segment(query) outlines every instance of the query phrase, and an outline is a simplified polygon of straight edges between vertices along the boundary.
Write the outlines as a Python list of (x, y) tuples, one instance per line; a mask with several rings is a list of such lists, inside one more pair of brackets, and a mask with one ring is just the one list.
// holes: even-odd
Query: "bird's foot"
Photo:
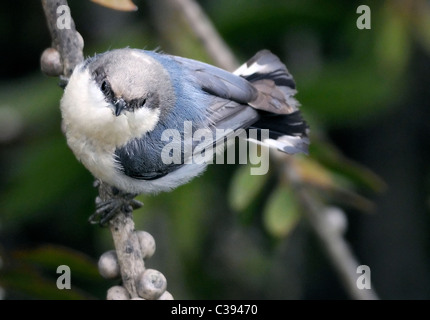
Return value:
[(111, 198), (104, 201), (99, 197), (96, 198), (96, 212), (89, 217), (89, 222), (93, 224), (98, 224), (102, 226), (106, 226), (109, 221), (113, 218), (120, 212), (131, 214), (134, 210), (139, 208), (143, 206), (143, 203), (135, 199), (136, 194), (132, 194), (123, 192), (112, 186)]

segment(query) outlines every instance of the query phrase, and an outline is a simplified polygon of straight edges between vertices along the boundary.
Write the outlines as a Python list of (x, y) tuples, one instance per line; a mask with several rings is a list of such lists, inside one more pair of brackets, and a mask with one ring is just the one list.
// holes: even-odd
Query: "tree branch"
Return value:
[(201, 42), (208, 53), (215, 63), (227, 70), (232, 71), (238, 66), (238, 62), (234, 55), (228, 47), (200, 6), (194, 0), (175, 0), (175, 3), (182, 13), (185, 19), (189, 24), (191, 28)]
[[(361, 290), (357, 288), (356, 282), (357, 276), (356, 271), (359, 264), (346, 240), (342, 237), (341, 233), (334, 233), (322, 215), (324, 207), (316, 198), (311, 195), (309, 191), (300, 180), (300, 176), (288, 162), (288, 157), (282, 157), (283, 160), (279, 160), (279, 164), (285, 173), (288, 180), (292, 185), (305, 212), (305, 216), (313, 230), (320, 240), (320, 243), (330, 259), (340, 279), (346, 290), (353, 299), (377, 299), (377, 295), (373, 290), (365, 289)], [(214, 59), (220, 67), (229, 70), (233, 70), (238, 67), (237, 61), (231, 51), (222, 41), (217, 40), (221, 38), (207, 17), (203, 14), (201, 9), (196, 1), (192, 0), (175, 0), (178, 5), (182, 8), (183, 14), (194, 32), (201, 38), (204, 45), (211, 57), (234, 57), (225, 59)], [(215, 40), (214, 44), (210, 45), (214, 38)]]
[(66, 6), (68, 7), (67, 0), (42, 0), (42, 4), (51, 36), (52, 42), (51, 46), (59, 52), (63, 68), (62, 75), (68, 78), (72, 74), (74, 67), (83, 61), (83, 50), (84, 42), (80, 34), (76, 30), (74, 22), (70, 14), (70, 20), (67, 27), (60, 29), (57, 27), (58, 15), (57, 11), (60, 6)]
[[(59, 53), (59, 62), (62, 67), (55, 67), (54, 70), (59, 70), (58, 74), (47, 72), (47, 75), (54, 75), (62, 77), (63, 80), (67, 81), (76, 66), (83, 61), (83, 47), (84, 43), (82, 38), (75, 28), (75, 25), (69, 11), (58, 10), (59, 6), (66, 6), (70, 10), (66, 0), (42, 0), (42, 4), (45, 14), (52, 41), (52, 48), (47, 49), (43, 54), (41, 60), (41, 67), (42, 71), (51, 70), (50, 65), (51, 61), (56, 61), (54, 55)], [(145, 270), (141, 249), (137, 235), (134, 231), (135, 227), (131, 213), (125, 212), (122, 207), (121, 210), (109, 223), (109, 227), (112, 235), (118, 258), (123, 284), (132, 298), (138, 297), (136, 286), (137, 275), (141, 274)], [(114, 198), (111, 187), (104, 184), (100, 184), (99, 189), (99, 198), (104, 201)], [(60, 15), (69, 14), (66, 27), (58, 28), (57, 22)]]
[[(111, 232), (117, 255), (120, 268), (123, 285), (127, 290), (131, 298), (138, 298), (138, 293), (136, 285), (136, 280), (141, 273), (145, 270), (145, 266), (143, 258), (142, 251), (137, 234), (135, 231), (135, 225), (133, 219), (132, 213), (127, 213), (120, 211), (114, 218), (109, 221), (109, 228)], [(108, 201), (116, 196), (112, 194), (112, 187), (106, 184), (100, 183), (99, 190), (99, 197), (101, 201)]]
[(300, 176), (295, 171), (293, 165), (289, 165), (287, 156), (285, 161), (281, 163), (285, 174), (288, 181), (292, 187), (300, 204), (303, 209), (304, 214), (310, 225), (320, 242), (336, 271), (342, 283), (346, 290), (352, 298), (360, 300), (374, 300), (378, 298), (373, 289), (358, 289), (356, 280), (358, 276), (356, 272), (359, 264), (350, 247), (343, 237), (341, 231), (335, 228), (329, 222), (324, 212), (327, 210), (323, 204), (314, 196), (313, 196), (300, 180)]

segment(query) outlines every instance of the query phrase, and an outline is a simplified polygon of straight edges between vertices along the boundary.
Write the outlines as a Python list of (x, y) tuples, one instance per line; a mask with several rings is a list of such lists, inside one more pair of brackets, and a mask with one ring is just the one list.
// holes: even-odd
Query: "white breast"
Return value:
[(73, 73), (65, 90), (61, 103), (61, 109), (63, 120), (63, 124), (68, 144), (76, 156), (95, 177), (110, 184), (120, 187), (117, 183), (121, 184), (121, 189), (127, 191), (124, 181), (118, 182), (124, 175), (117, 170), (118, 165), (115, 161), (114, 154), (116, 148), (123, 146), (132, 139), (143, 136), (147, 132), (153, 130), (159, 119), (160, 110), (142, 107), (134, 113), (127, 112), (117, 117), (99, 89), (91, 78), (87, 69), (83, 70), (78, 66)]

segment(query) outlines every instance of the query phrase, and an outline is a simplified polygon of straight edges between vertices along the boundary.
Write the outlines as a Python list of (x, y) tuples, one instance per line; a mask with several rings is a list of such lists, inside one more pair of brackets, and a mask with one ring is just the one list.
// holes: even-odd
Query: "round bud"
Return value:
[(147, 269), (137, 277), (136, 286), (138, 295), (143, 298), (149, 300), (155, 300), (159, 298), (165, 291), (167, 286), (167, 281), (163, 274), (156, 270), (152, 269)]
[(144, 259), (148, 259), (152, 257), (155, 251), (156, 247), (155, 241), (151, 234), (145, 231), (136, 231), (136, 233), (138, 237), (141, 248), (142, 254), (142, 258)]
[(110, 288), (109, 288), (107, 292), (107, 300), (129, 300), (130, 298), (129, 294), (125, 288), (121, 286), (114, 286)]
[(78, 41), (78, 47), (81, 49), (83, 49), (84, 45), (84, 40), (82, 36), (81, 36), (79, 32), (75, 31)]
[(63, 74), (63, 65), (61, 59), (60, 54), (56, 49), (52, 48), (46, 48), (42, 54), (40, 62), (41, 66), (41, 69), (43, 73), (49, 76), (58, 76), (62, 74)]
[(167, 291), (166, 291), (157, 299), (160, 300), (174, 300), (173, 296)]
[(99, 272), (103, 278), (108, 279), (115, 279), (119, 277), (120, 275), (120, 269), (116, 252), (113, 249), (102, 254), (100, 258), (99, 257), (98, 266)]
[(346, 216), (344, 212), (340, 209), (336, 207), (327, 207), (323, 212), (326, 220), (330, 227), (341, 234), (343, 234), (346, 232), (348, 225), (348, 221)]

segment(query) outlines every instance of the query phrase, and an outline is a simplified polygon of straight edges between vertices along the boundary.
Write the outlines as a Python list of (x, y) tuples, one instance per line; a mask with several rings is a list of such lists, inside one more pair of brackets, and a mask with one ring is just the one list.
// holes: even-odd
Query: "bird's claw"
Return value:
[(106, 226), (109, 221), (116, 216), (119, 212), (123, 212), (127, 214), (131, 214), (134, 210), (139, 208), (143, 206), (143, 203), (135, 199), (136, 194), (124, 193), (113, 187), (112, 192), (113, 197), (103, 202), (98, 196), (96, 199), (96, 211), (89, 218), (89, 222), (92, 224), (98, 224), (102, 226)]

